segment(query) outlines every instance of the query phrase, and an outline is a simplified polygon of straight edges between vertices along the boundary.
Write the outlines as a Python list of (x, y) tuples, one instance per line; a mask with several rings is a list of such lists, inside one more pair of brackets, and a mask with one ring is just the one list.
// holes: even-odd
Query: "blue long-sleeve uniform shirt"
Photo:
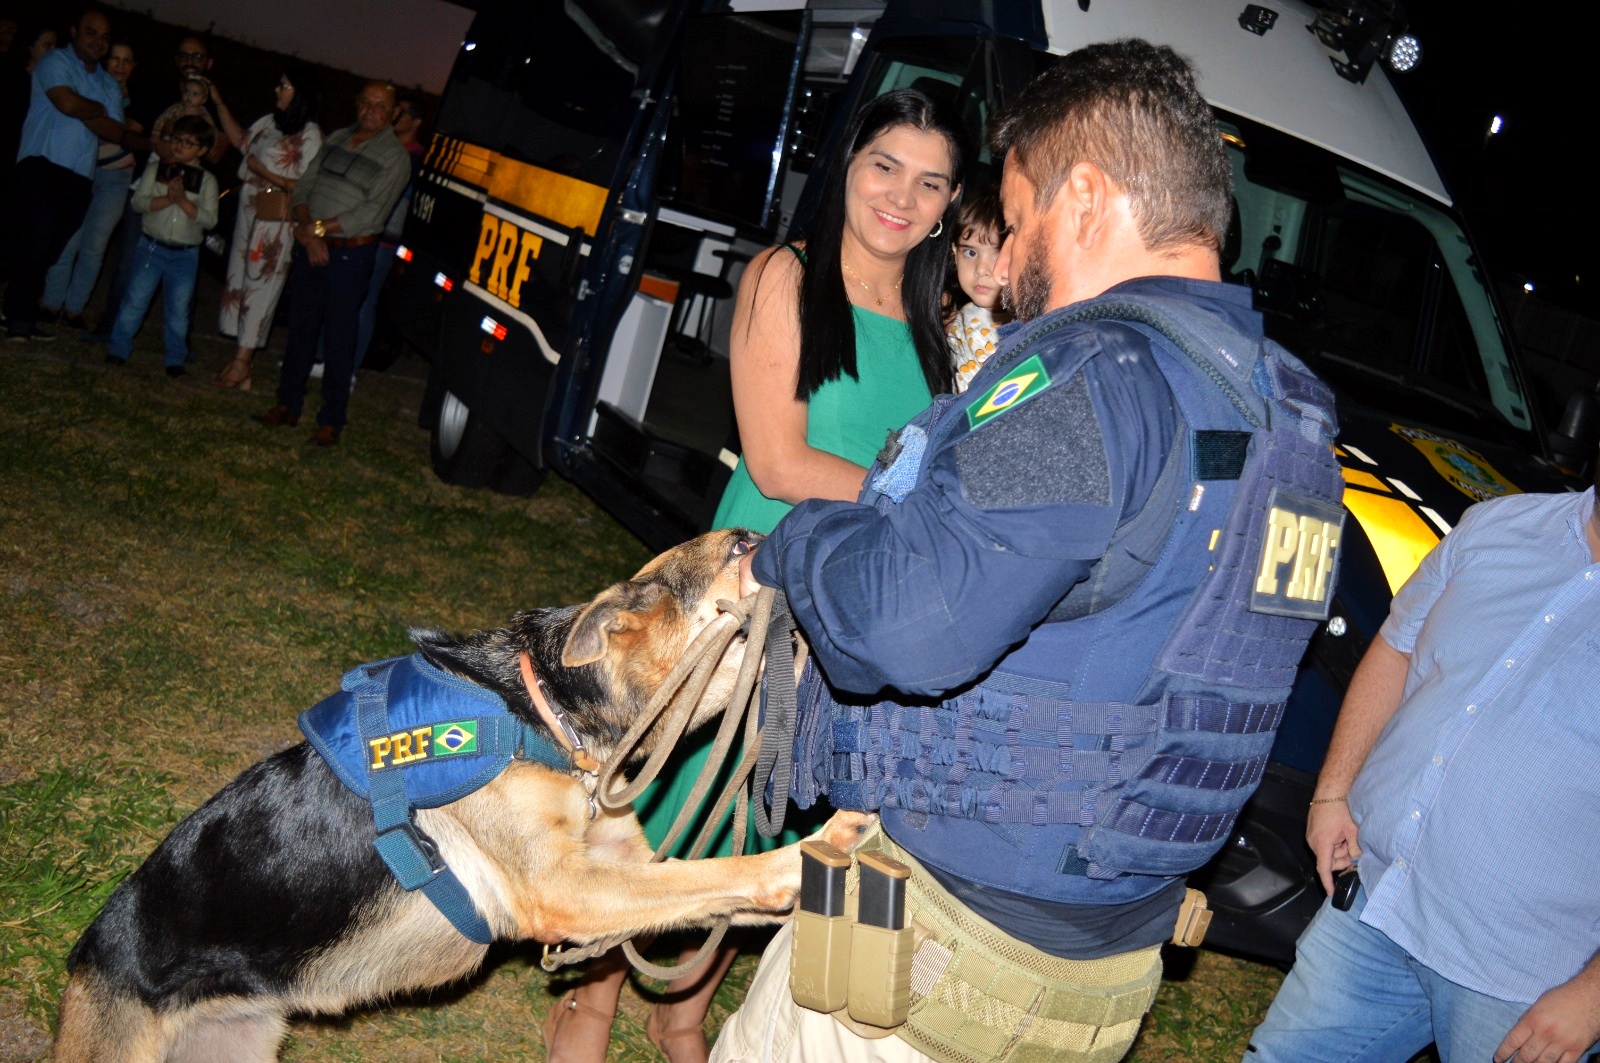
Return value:
[[(1002, 664), (1006, 671), (1055, 680), (1050, 662), (1030, 659), (1026, 646), (1030, 633), (1105, 553), (1115, 528), (1138, 513), (1172, 443), (1179, 422), (1170, 389), (1151, 356), (1147, 339), (1131, 329), (1108, 321), (1059, 327), (1059, 311), (1008, 329), (1003, 343), (962, 397), (928, 415), (961, 422), (952, 434), (942, 437), (936, 425), (923, 473), (902, 503), (882, 512), (869, 505), (819, 500), (804, 501), (783, 520), (754, 556), (753, 573), (764, 584), (781, 587), (823, 673), (835, 689), (860, 694), (894, 690), (917, 696), (943, 696)], [(1051, 383), (1031, 404), (1051, 400), (1050, 419), (1024, 419), (1026, 405), (968, 429), (968, 410), (1017, 365), (1019, 342), (1037, 336), (1022, 354), (1040, 356)], [(1260, 330), (1245, 289), (1213, 283), (1146, 277), (1110, 291), (1175, 295), (1205, 303)], [(1036, 334), (1054, 329), (1061, 335), (1040, 340)]]

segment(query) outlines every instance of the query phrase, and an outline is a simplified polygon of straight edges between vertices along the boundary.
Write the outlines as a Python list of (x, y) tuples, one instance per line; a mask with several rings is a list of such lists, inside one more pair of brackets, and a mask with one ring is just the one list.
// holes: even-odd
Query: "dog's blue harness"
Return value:
[(541, 732), (511, 713), (501, 696), (431, 665), (420, 653), (358, 666), (344, 675), (341, 690), (299, 715), (299, 725), (309, 742), (343, 784), (371, 804), (377, 833), (374, 846), (399, 885), (407, 891), (420, 890), (462, 935), (479, 944), (490, 944), (494, 935), (461, 882), (440, 857), (436, 843), (413, 822), (415, 809), (441, 807), (467, 796), (499, 776), (514, 759), (530, 760), (566, 772), (574, 768), (570, 756)]

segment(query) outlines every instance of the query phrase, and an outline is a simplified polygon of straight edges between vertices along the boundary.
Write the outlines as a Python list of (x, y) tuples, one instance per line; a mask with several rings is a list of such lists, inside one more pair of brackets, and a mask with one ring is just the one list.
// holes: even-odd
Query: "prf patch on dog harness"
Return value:
[(478, 720), (470, 719), (435, 724), (394, 732), (367, 741), (371, 757), (367, 768), (371, 772), (408, 765), (430, 759), (478, 752)]
[(1051, 378), (1039, 356), (1034, 354), (1012, 370), (966, 410), (970, 429), (974, 429), (988, 420), (1018, 406), (1037, 395), (1050, 385)]
[(1338, 555), (1345, 515), (1343, 508), (1274, 488), (1270, 495), (1260, 560), (1248, 607), (1254, 612), (1319, 620), (1328, 618), (1336, 578)]

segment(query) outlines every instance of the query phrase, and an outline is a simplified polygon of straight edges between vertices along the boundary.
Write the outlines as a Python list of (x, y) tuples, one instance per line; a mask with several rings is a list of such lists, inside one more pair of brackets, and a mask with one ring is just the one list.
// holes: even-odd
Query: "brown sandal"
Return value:
[(214, 383), (218, 388), (250, 391), (253, 373), (253, 356), (237, 355), (219, 372), (214, 376)]
[[(659, 1006), (650, 1011), (646, 1024), (646, 1033), (652, 1043), (670, 1063), (703, 1063), (709, 1059), (709, 1045), (706, 1040), (703, 1027), (703, 1020), (692, 1025), (665, 1031), (658, 1026), (662, 1012)], [(679, 1054), (675, 1054), (667, 1045), (677, 1041)]]
[[(553, 1058), (556, 1039), (563, 1022), (569, 1016), (580, 1017), (603, 1024), (606, 1032), (606, 1041), (609, 1042), (610, 1031), (614, 1020), (614, 1014), (606, 1014), (593, 1007), (580, 1003), (576, 998), (576, 990), (569, 990), (552, 1007), (544, 1022), (542, 1027), (547, 1058)], [(605, 1053), (602, 1047), (602, 1059)]]

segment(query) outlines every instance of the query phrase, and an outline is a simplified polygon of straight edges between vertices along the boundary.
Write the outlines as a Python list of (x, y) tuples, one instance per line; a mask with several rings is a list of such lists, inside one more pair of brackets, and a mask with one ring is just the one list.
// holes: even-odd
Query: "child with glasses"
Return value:
[(182, 115), (173, 121), (166, 136), (174, 162), (147, 166), (132, 196), (133, 209), (142, 216), (142, 236), (137, 246), (132, 278), (118, 310), (110, 339), (109, 364), (124, 365), (131, 355), (133, 342), (159, 286), (164, 292), (163, 313), (166, 375), (176, 378), (186, 375), (185, 364), (189, 356), (187, 333), (199, 259), (199, 247), (206, 231), (216, 224), (218, 212), (218, 183), (198, 162), (211, 147), (216, 132), (208, 120), (195, 115)]

